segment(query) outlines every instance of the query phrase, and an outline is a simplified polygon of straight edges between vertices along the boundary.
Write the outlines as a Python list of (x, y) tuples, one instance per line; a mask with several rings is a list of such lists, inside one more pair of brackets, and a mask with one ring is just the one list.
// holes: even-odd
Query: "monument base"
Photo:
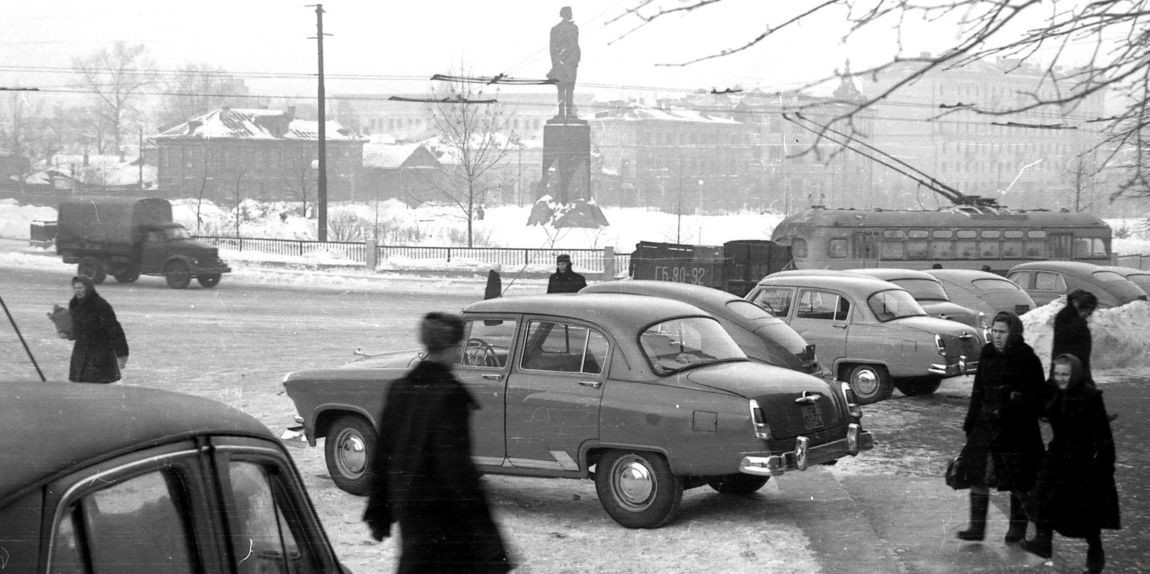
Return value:
[(544, 126), (544, 138), (541, 181), (543, 182), (543, 193), (551, 195), (557, 202), (565, 204), (580, 199), (587, 200), (591, 199), (590, 186), (590, 128), (586, 122), (577, 118), (561, 118), (561, 122), (548, 121)]

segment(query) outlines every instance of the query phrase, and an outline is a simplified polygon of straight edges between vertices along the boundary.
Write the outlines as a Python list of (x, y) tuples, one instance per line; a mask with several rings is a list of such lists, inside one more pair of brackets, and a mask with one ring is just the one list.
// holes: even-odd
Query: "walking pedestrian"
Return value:
[(584, 276), (572, 270), (571, 258), (569, 254), (561, 254), (556, 258), (557, 271), (550, 275), (548, 284), (547, 293), (575, 293), (579, 291), (587, 285)]
[(1088, 376), (1082, 362), (1073, 355), (1062, 354), (1056, 357), (1052, 363), (1051, 394), (1044, 408), (1044, 414), (1051, 424), (1053, 435), (1034, 487), (1027, 500), (1027, 510), (1036, 523), (1036, 537), (1021, 544), (1025, 550), (1047, 559), (1052, 555), (1052, 536), (1054, 530), (1069, 538), (1085, 538), (1087, 542), (1086, 571), (1090, 573), (1102, 572), (1105, 562), (1100, 530), (1121, 528), (1117, 491), (1114, 479), (1115, 463), (1115, 448), (1110, 422), (1100, 391)]
[(81, 275), (73, 277), (71, 284), (74, 296), (68, 304), (72, 323), (71, 333), (59, 332), (60, 337), (75, 340), (70, 362), (69, 380), (73, 382), (90, 383), (112, 383), (120, 380), (122, 371), (126, 366), (129, 355), (129, 349), (124, 332), (110, 304), (96, 292), (93, 281), (87, 276)]
[(1068, 293), (1065, 307), (1056, 314), (1054, 321), (1052, 349), (1051, 356), (1056, 357), (1065, 354), (1074, 355), (1082, 364), (1084, 377), (1092, 379), (1091, 363), (1092, 343), (1092, 335), (1087, 321), (1099, 304), (1097, 298), (1093, 293), (1080, 289)]
[(388, 391), (379, 423), (378, 441), (371, 464), (370, 493), (364, 517), (377, 541), (389, 536), (392, 523), (398, 522), (402, 537), (399, 573), (503, 573), (513, 569), (498, 528), (493, 520), (479, 480), (479, 474), (471, 458), (470, 412), (479, 405), (452, 373), (452, 366), (457, 363), (465, 325), (459, 316), (438, 312), (424, 315), (419, 334), (427, 355), (404, 377), (394, 383)]
[(1026, 493), (1033, 485), (1043, 454), (1042, 438), (1038, 420), (1045, 382), (1041, 363), (1031, 347), (1024, 341), (1022, 321), (1010, 312), (1000, 312), (994, 318), (991, 330), (991, 341), (982, 348), (973, 384), (972, 395), (963, 427), (967, 441), (957, 469), (972, 482), (970, 498), (970, 523), (967, 529), (958, 532), (958, 538), (969, 541), (984, 540), (990, 487), (1010, 492), (1010, 524), (1004, 540), (1010, 544), (1025, 539), (1028, 521), (1023, 504)]

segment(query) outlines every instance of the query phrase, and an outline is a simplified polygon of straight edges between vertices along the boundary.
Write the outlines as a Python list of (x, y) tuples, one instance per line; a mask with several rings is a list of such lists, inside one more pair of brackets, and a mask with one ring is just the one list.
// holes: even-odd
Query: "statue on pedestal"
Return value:
[(560, 9), (561, 21), (552, 28), (550, 34), (550, 51), (552, 66), (546, 77), (556, 82), (558, 90), (558, 113), (551, 121), (560, 122), (577, 118), (573, 100), (573, 93), (581, 54), (578, 44), (578, 28), (572, 21), (572, 10), (568, 5)]

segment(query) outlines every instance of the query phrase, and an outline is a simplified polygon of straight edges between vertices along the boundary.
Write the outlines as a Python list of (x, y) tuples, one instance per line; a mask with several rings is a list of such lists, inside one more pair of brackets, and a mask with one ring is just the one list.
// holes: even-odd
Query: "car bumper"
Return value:
[(796, 439), (795, 450), (771, 456), (744, 456), (740, 462), (740, 473), (763, 476), (779, 476), (790, 470), (804, 470), (810, 466), (833, 461), (848, 455), (855, 456), (861, 451), (873, 449), (874, 443), (872, 434), (864, 430), (856, 423), (851, 423), (848, 427), (847, 437), (842, 439), (814, 446), (809, 446), (809, 438), (801, 436)]
[(969, 374), (973, 373), (977, 370), (978, 361), (968, 362), (962, 359), (952, 363), (936, 364), (932, 364), (928, 372), (935, 375), (940, 375), (943, 377), (949, 377)]

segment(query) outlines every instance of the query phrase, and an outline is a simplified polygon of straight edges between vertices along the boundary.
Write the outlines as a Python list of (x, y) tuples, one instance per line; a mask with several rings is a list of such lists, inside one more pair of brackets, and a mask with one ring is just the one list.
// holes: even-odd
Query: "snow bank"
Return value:
[[(1091, 362), (1093, 372), (1097, 373), (1108, 370), (1150, 367), (1150, 338), (1147, 333), (1150, 322), (1150, 302), (1138, 301), (1114, 308), (1097, 310), (1088, 321), (1093, 339)], [(1053, 318), (1065, 305), (1065, 295), (1042, 307), (1037, 308), (1021, 316), (1026, 340), (1035, 349), (1048, 371), (1053, 337)]]

